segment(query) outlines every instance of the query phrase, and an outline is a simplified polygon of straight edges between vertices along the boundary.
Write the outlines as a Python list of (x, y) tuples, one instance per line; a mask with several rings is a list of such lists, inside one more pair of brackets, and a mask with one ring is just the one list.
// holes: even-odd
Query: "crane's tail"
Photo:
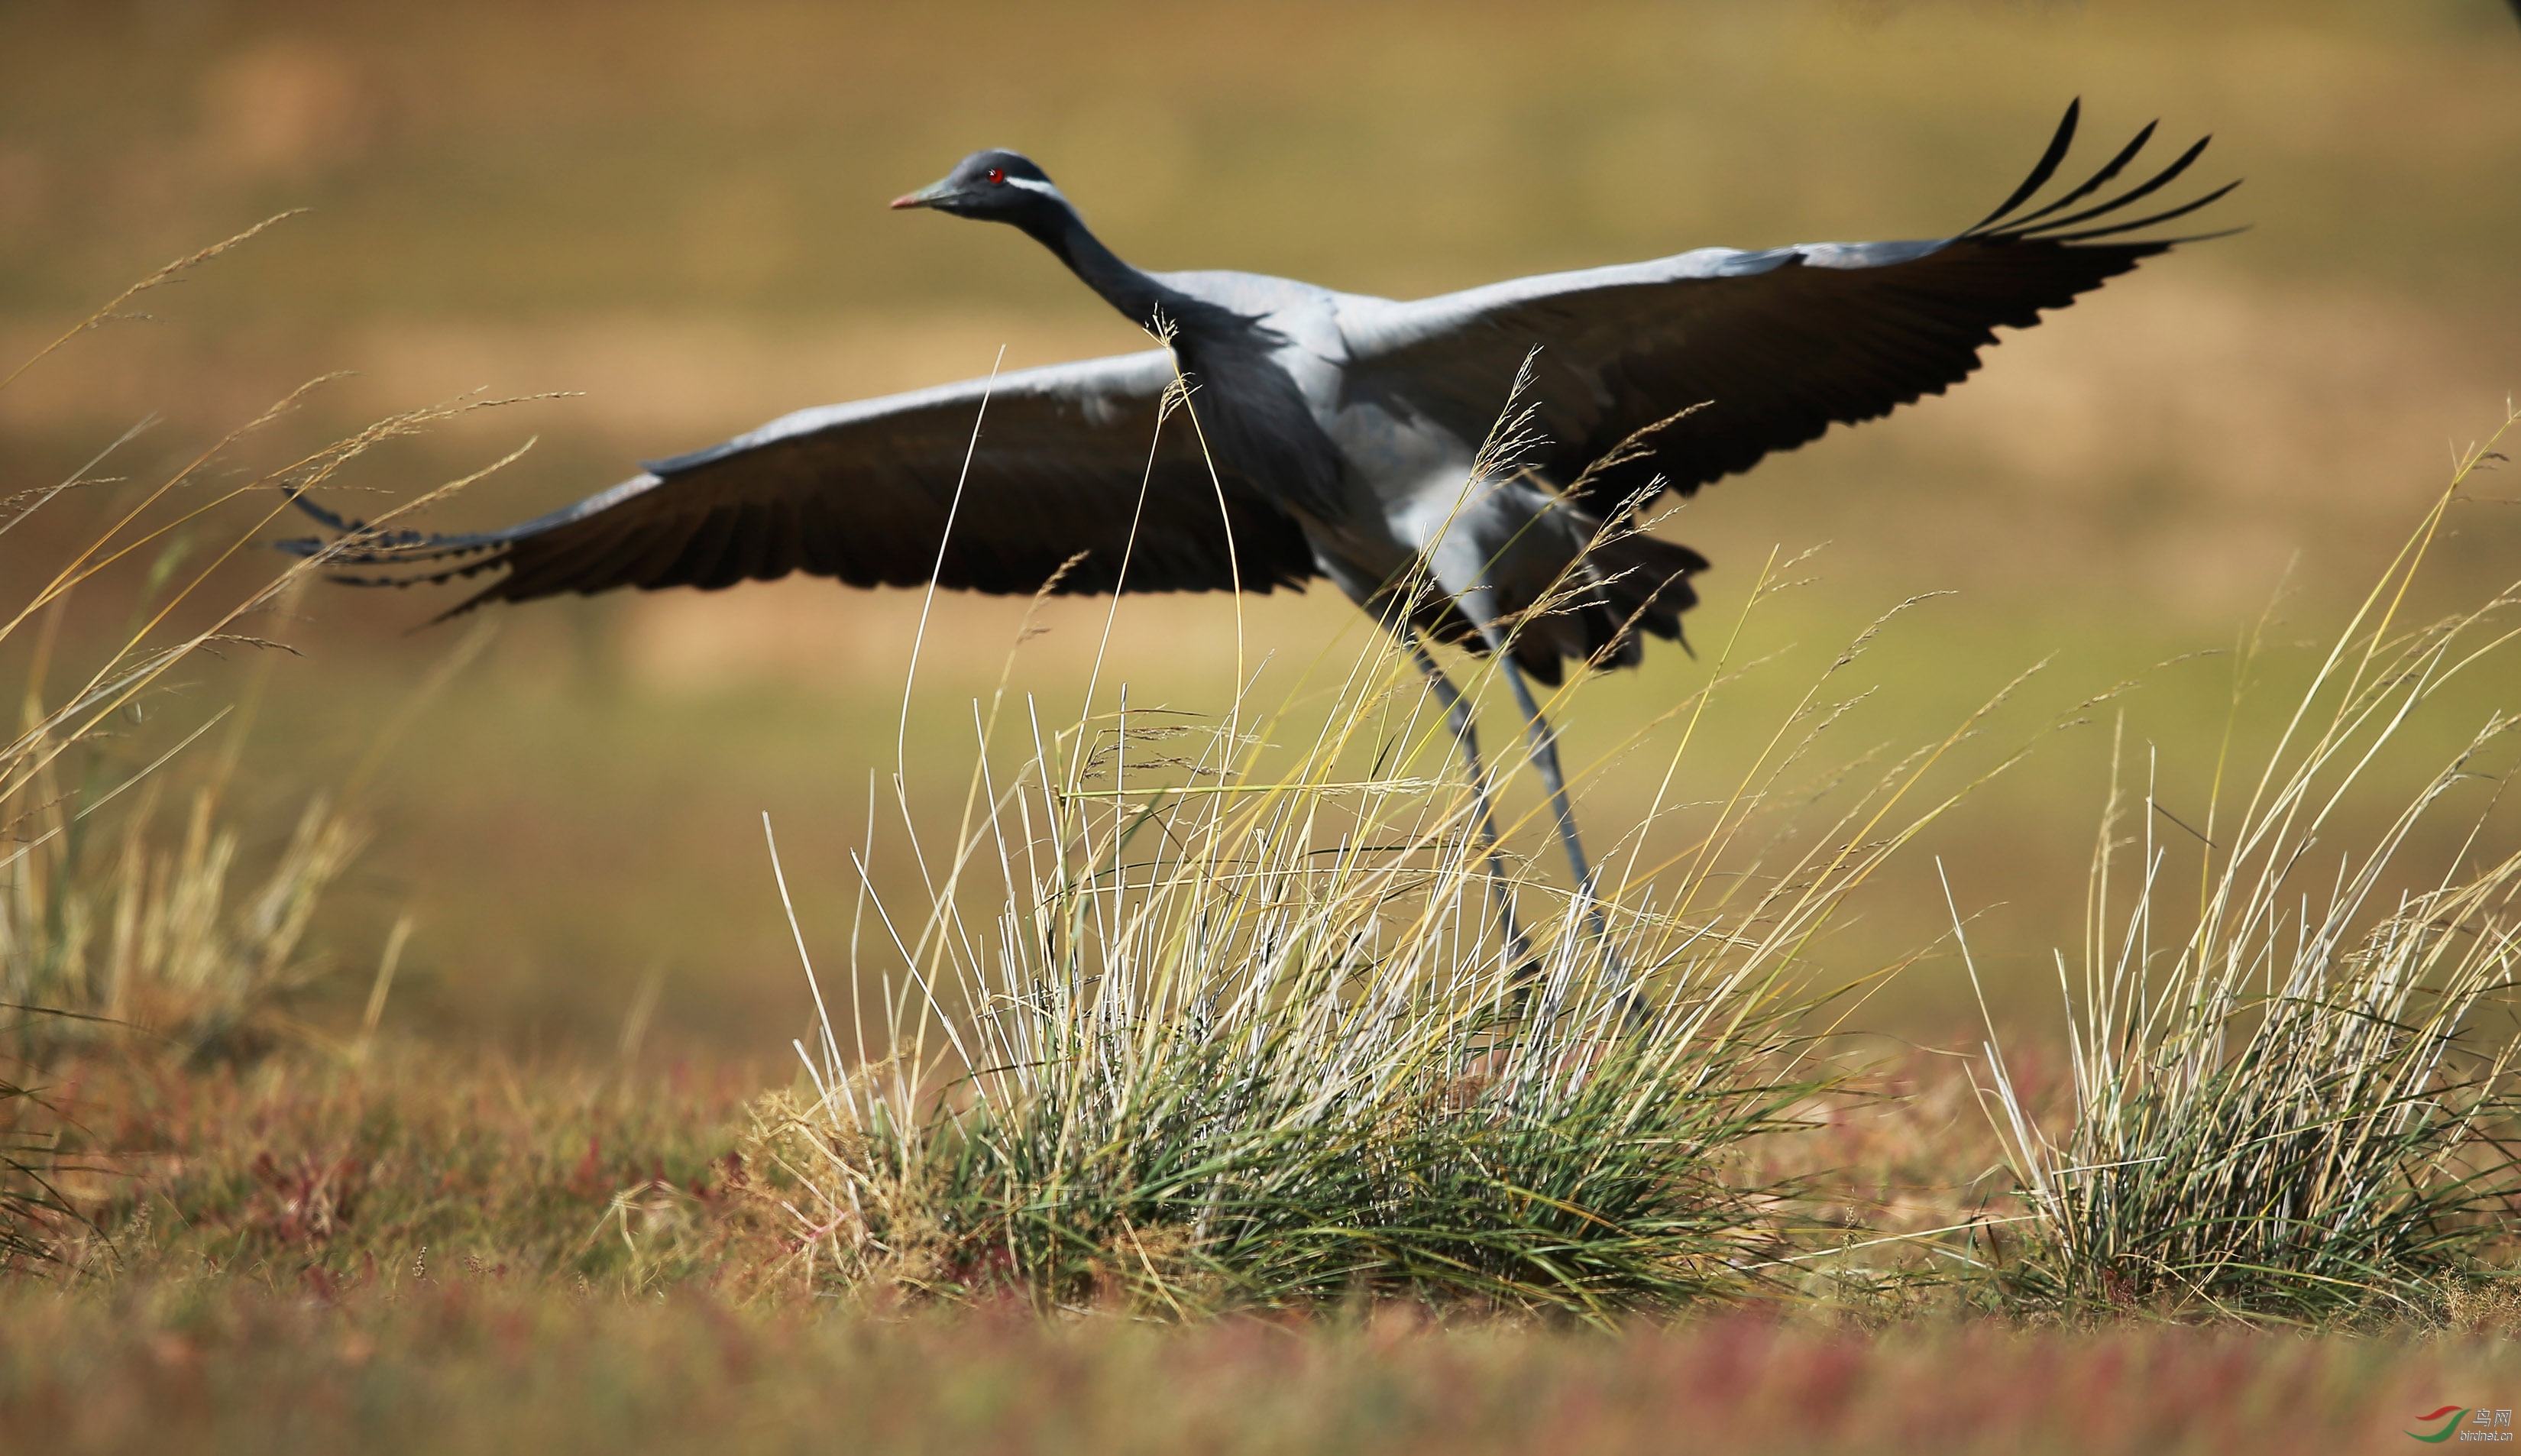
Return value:
[(1689, 578), (1709, 568), (1710, 562), (1694, 549), (1630, 528), (1601, 541), (1588, 555), (1585, 563), (1596, 574), (1609, 613), (1620, 624), (1618, 635), (1594, 646), (1593, 651), (1616, 644), (1626, 647), (1623, 666), (1636, 660), (1636, 629), (1687, 646), (1680, 617), (1700, 600)]
[(1680, 617), (1699, 600), (1690, 578), (1710, 566), (1706, 559), (1691, 548), (1652, 536), (1629, 524), (1598, 531), (1562, 584), (1510, 622), (1509, 649), (1519, 666), (1546, 685), (1561, 682), (1564, 659), (1596, 668), (1633, 666), (1642, 660), (1641, 633), (1678, 642), (1687, 650)]

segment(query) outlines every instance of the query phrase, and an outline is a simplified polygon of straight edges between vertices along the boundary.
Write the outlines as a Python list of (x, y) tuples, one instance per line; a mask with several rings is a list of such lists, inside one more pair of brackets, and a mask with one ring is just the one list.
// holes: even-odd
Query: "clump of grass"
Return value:
[(2137, 887), (2121, 900), (2122, 796), (2114, 785), (2093, 865), (2081, 1005), (2070, 1004), (2073, 1120), (2054, 1141), (2041, 1130), (1990, 1043), (1995, 1109), (2028, 1210), (2031, 1251), (2016, 1274), (2022, 1291), (2040, 1302), (2087, 1306), (2160, 1305), (2289, 1318), (2437, 1312), (2451, 1277), (2475, 1268), (2521, 1200), (2521, 1168), (2498, 1138), (2516, 1104), (2512, 1077), (2521, 1043), (2487, 1024), (2521, 970), (2521, 855), (2481, 858), (2479, 824), (2426, 883), (2392, 894), (2416, 830), (2462, 783), (2481, 778), (2481, 756), (2516, 720), (2495, 714), (2368, 845), (2314, 855), (2348, 796), (2446, 683), (2464, 672), (2510, 670), (2512, 589), (2481, 608), (2407, 631), (2397, 625), (2410, 583), (2482, 449), (2474, 453), (2320, 663), (2235, 817), (2225, 824), (2218, 804), (2195, 831), (2206, 855), (2193, 917), (2169, 889), (2148, 789)]
[[(1638, 862), (1664, 797), (1624, 819), (1600, 901), (1490, 856), (1477, 797), (1449, 775), (1454, 743), (1407, 655), (1378, 636), (1299, 714), (1238, 698), (1219, 724), (1126, 705), (1051, 733), (1031, 709), (1028, 751), (1010, 772), (988, 753), (999, 707), (973, 706), (981, 751), (962, 830), (941, 857), (911, 842), (931, 894), (911, 915), (874, 901), (863, 877), (847, 1017), (822, 1016), (808, 1092), (764, 1106), (764, 1143), (800, 1189), (794, 1211), (805, 1255), (839, 1286), (965, 1298), (1002, 1292), (1046, 1307), (1107, 1301), (1164, 1316), (1386, 1297), (1594, 1319), (1748, 1292), (1777, 1251), (1776, 1189), (1743, 1182), (1745, 1146), (1787, 1126), (1832, 1075), (1804, 1054), (1802, 950), (1858, 883), (1950, 799), (1902, 824), (1891, 816), (1938, 754), (1902, 761), (1798, 854), (1772, 842), (1736, 853), (1770, 793), (1843, 707), (1811, 696), (1672, 865)], [(1663, 782), (1668, 791), (1712, 686), (1658, 720), (1683, 728)], [(1522, 908), (1533, 955), (1490, 922), (1500, 893)], [(1266, 746), (1280, 736), (1307, 746), (1274, 762)]]
[[(393, 416), (275, 469), (210, 484), (234, 445), (293, 411), (318, 379), (116, 507), (109, 523), (19, 604), (0, 604), (0, 646), (31, 634), (16, 735), (0, 740), (0, 1002), (16, 1010), (7, 1047), (22, 1062), (40, 1064), (77, 1045), (143, 1032), (142, 1041), (182, 1055), (251, 1053), (284, 1033), (279, 1008), (326, 968), (303, 953), (304, 933), (321, 898), (357, 851), (364, 832), (327, 796), (312, 798), (257, 886), (237, 904), (231, 891), (244, 837), (224, 816), (223, 793), (257, 694), (209, 713), (161, 752), (132, 752), (124, 739), (188, 662), (224, 650), (287, 651), (243, 629), (328, 565), (332, 551), (291, 564), (239, 597), (205, 602), (222, 563), (258, 550), (265, 531), (288, 507), (288, 494), (327, 480), (376, 445), (489, 402), (469, 399)], [(100, 577), (148, 560), (121, 637), (63, 672), (81, 636), (63, 630), (74, 594)], [(166, 767), (231, 715), (227, 743), (171, 838), (159, 827)], [(62, 501), (112, 483), (96, 474), (148, 427), (144, 421), (63, 482), (0, 496), (0, 535)], [(203, 265), (280, 220), (276, 218), (145, 278), (1, 380), (3, 388), (46, 355), (124, 312), (132, 298)], [(186, 533), (238, 500), (260, 505), (197, 570)], [(470, 478), (423, 494), (381, 521), (438, 499)], [(70, 679), (58, 701), (47, 690), (56, 674)]]
[[(321, 898), (360, 846), (361, 831), (321, 796), (311, 800), (260, 884), (241, 904), (230, 905), (229, 887), (240, 849), (240, 831), (219, 821), (217, 793), (207, 787), (196, 793), (180, 838), (166, 844), (146, 807), (130, 815), (101, 867), (87, 859), (98, 847), (65, 835), (56, 853), (30, 855), (0, 897), (0, 995), (13, 1003), (80, 1016), (32, 1015), (18, 1032), (25, 1060), (48, 1060), (74, 1042), (122, 1039), (130, 1029), (145, 1033), (178, 1056), (244, 1054), (269, 1042), (287, 1000), (332, 968), (301, 953), (305, 932)], [(30, 815), (36, 828), (48, 828), (75, 810), (53, 804)]]
[[(1336, 1299), (1349, 1293), (1400, 1294), (1595, 1314), (1739, 1289), (1738, 1264), (1765, 1236), (1754, 1202), (1719, 1177), (1726, 1150), (1779, 1124), (1798, 1092), (1759, 1075), (1780, 1044), (1772, 1012), (1737, 984), (1701, 985), (1694, 1009), (1659, 1012), (1631, 1032), (1600, 953), (1569, 956), (1545, 1011), (1520, 1017), (1502, 973), (1444, 966), (1413, 945), (1389, 961), (1339, 933), (1359, 903), (1283, 862), (1262, 866), (1285, 922), (1268, 945), (1151, 947), (1150, 965), (1019, 962), (970, 1030), (971, 1067), (940, 1100), (901, 1063), (833, 1079), (828, 1097), (789, 1114), (788, 1163), (825, 1197), (816, 1229), (846, 1278), (874, 1274), (923, 1292), (970, 1294), (1004, 1286), (1060, 1304), (1112, 1297), (1176, 1313)], [(1187, 918), (1244, 913), (1231, 889), (1214, 903), (1171, 906)]]

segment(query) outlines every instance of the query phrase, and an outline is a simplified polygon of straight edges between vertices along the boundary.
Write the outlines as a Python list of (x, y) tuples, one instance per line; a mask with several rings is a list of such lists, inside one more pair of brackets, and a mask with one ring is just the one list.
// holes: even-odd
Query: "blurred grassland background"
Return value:
[[(1787, 651), (1730, 698), (1690, 760), (1712, 794), (1845, 641), (1896, 601), (1938, 589), (1857, 669), (1880, 686), (1842, 749), (1938, 737), (2032, 661), (2054, 659), (1957, 765), (1990, 763), (2080, 700), (2168, 658), (2230, 646), (2293, 569), (2273, 640), (2325, 640), (2521, 379), (2521, 36), (2498, 0), (2041, 3), (937, 5), (443, 3), (0, 3), (0, 358), (13, 364), (149, 268), (288, 206), (313, 208), (0, 390), (0, 494), (62, 478), (139, 418), (162, 417), (101, 484), (0, 539), (5, 611), (135, 490), (316, 374), (351, 369), (226, 467), (267, 466), (385, 413), (464, 392), (579, 394), (489, 412), (365, 459), (334, 502), (357, 514), (540, 440), (430, 523), (503, 525), (800, 406), (1028, 366), (1144, 342), (1022, 237), (882, 207), (980, 145), (1015, 146), (1040, 159), (1122, 254), (1148, 267), (1238, 267), (1401, 296), (1701, 246), (1937, 235), (1976, 220), (2019, 180), (2070, 96), (2086, 97), (2085, 167), (2154, 115), (2171, 145), (2216, 132), (2198, 181), (2250, 180), (2209, 219), (2253, 230), (2165, 258), (2001, 346), (1966, 387), (1711, 488), (1664, 527), (1714, 559), (1694, 638), (1721, 643), (1768, 553), (1831, 543), (1752, 624), (1744, 655)], [(807, 1012), (757, 829), (773, 810), (812, 944), (836, 961), (872, 778), (888, 773), (918, 598), (796, 580), (724, 592), (540, 604), (505, 614), (493, 645), (417, 721), (360, 805), (378, 835), (316, 930), (337, 957), (365, 965), (406, 909), (419, 917), (389, 1021), (525, 1047), (610, 1048), (644, 978), (661, 978), (649, 1054), (770, 1055)], [(2005, 1015), (2053, 1005), (2049, 947), (2074, 943), (2111, 738), (2107, 721), (2058, 737), (1935, 830), (1821, 951), (1831, 970), (1859, 975), (1934, 938), (1944, 920), (1933, 856), (1945, 858)], [(231, 797), (274, 853), (309, 791), (340, 783), (463, 628), (415, 629), (455, 596), (317, 589), (258, 629), (305, 653), (276, 663)], [(940, 599), (910, 717), (912, 795), (951, 824), (971, 757), (971, 697), (995, 683), (1023, 603)], [(1139, 705), (1220, 711), (1231, 694), (1235, 611), (1221, 597), (1123, 602), (1105, 673)], [(2162, 745), (2164, 804), (2201, 812), (2232, 669), (2210, 657), (2157, 671), (2125, 704), (2131, 751)], [(1711, 661), (1660, 647), (1567, 711), (1569, 754), (1581, 765), (1705, 680)], [(1268, 700), (1359, 619), (1330, 589), (1247, 603), (1241, 619)], [(2521, 573), (2521, 503), (2459, 510), (2420, 611), (2469, 604)], [(1074, 716), (1104, 616), (1101, 603), (1059, 603), (1015, 671), (1056, 720)], [(1930, 957), (1879, 996), (1866, 1025), (1942, 1041), (1975, 1014), (1955, 963)], [(137, 763), (242, 690), (245, 660), (198, 664), (107, 752)], [(1604, 768), (1581, 812), (1607, 843), (1661, 766), (1650, 754)], [(143, 560), (75, 602), (66, 636), (99, 645), (126, 623)], [(2509, 690), (2473, 682), (2431, 740), (2447, 754)], [(2269, 660), (2270, 711), (2300, 652)], [(2521, 499), (2521, 474), (2479, 492)]]

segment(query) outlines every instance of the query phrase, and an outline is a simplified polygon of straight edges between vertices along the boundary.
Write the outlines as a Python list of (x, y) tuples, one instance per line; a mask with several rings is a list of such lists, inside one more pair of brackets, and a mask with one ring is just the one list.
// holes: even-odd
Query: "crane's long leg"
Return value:
[(1615, 968), (1619, 958), (1610, 949), (1606, 918), (1595, 895), (1596, 880), (1584, 854), (1557, 752), (1555, 732), (1542, 713), (1504, 638), (1492, 627), (1483, 626), (1483, 634), (1506, 677), (1525, 719), (1534, 763), (1550, 797), (1558, 831), (1589, 927)]
[[(1622, 957), (1611, 944), (1606, 917), (1595, 895), (1596, 880), (1582, 849), (1556, 749), (1555, 731), (1541, 712), (1524, 677), (1501, 637), (1492, 627), (1482, 629), (1505, 674), (1526, 720), (1533, 760), (1551, 798), (1561, 842), (1575, 877), (1577, 891), (1609, 974), (1622, 981), (1627, 976)], [(1654, 1008), (1641, 992), (1626, 992), (1627, 1022), (1633, 1028), (1651, 1022)]]
[(1486, 855), (1491, 894), (1515, 980), (1526, 980), (1537, 970), (1529, 939), (1515, 918), (1490, 790), (1478, 744), (1474, 718), (1467, 701), (1443, 672), (1422, 642), (1413, 632), (1406, 640), (1413, 660), (1445, 710), (1447, 722), (1463, 756), (1476, 796), (1478, 833)]
[[(1412, 658), (1446, 709), (1447, 720), (1462, 751), (1477, 795), (1480, 834), (1489, 853), (1489, 874), (1510, 958), (1515, 965), (1514, 981), (1529, 982), (1540, 969), (1513, 913), (1486, 774), (1477, 745), (1475, 724), (1468, 702), (1441, 670), (1419, 637), (1407, 638)], [(1606, 919), (1595, 895), (1595, 878), (1582, 850), (1555, 747), (1555, 735), (1497, 632), (1482, 629), (1505, 672), (1527, 723), (1534, 761), (1550, 796), (1565, 851), (1569, 857), (1589, 927), (1614, 978), (1625, 978), (1622, 959), (1611, 946)], [(1652, 1021), (1653, 1006), (1639, 991), (1626, 993), (1628, 1025), (1641, 1027)]]
[(1483, 631), (1508, 681), (1526, 721), (1532, 759), (1551, 799), (1559, 836), (1580, 891), (1590, 905), (1594, 889), (1594, 878), (1583, 850), (1557, 753), (1555, 732), (1541, 712), (1525, 678), (1502, 639), (1492, 628)]

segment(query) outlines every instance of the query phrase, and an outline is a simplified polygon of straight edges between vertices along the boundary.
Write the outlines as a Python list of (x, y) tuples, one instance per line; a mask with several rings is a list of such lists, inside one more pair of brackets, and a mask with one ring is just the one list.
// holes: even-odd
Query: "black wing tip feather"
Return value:
[[(393, 577), (328, 571), (326, 579), (336, 584), (363, 587), (405, 587), (417, 584), (436, 584), (507, 566), (506, 543), (404, 529), (384, 529), (327, 509), (298, 488), (283, 486), (290, 502), (334, 534), (330, 539), (314, 536), (284, 538), (270, 543), (274, 550), (302, 559), (323, 556), (326, 566), (389, 566), (442, 562), (452, 558), (477, 557), (439, 569)], [(486, 591), (455, 610), (462, 612), (489, 595)]]
[(2080, 119), (2081, 98), (2077, 97), (2071, 101), (2052, 139), (2025, 181), (1993, 212), (1965, 232), (1962, 236), (1974, 235), (1997, 223), (2029, 200), (2052, 177), (2070, 150)]
[[(2080, 114), (2080, 97), (2068, 107), (2065, 117), (2030, 175), (1998, 208), (1957, 237), (1978, 242), (2074, 246), (2161, 224), (2197, 211), (2239, 187), (2238, 179), (2181, 205), (2133, 220), (2112, 220), (2099, 227), (2080, 228), (2080, 224), (2118, 218), (2129, 206), (2162, 190), (2186, 172), (2199, 159), (2213, 139), (2211, 134), (2192, 143), (2170, 163), (2140, 183), (2090, 206), (2057, 215), (2114, 181), (2155, 136), (2160, 121), (2148, 122), (2095, 173), (2055, 200), (2027, 213), (2018, 212), (2054, 177), (2073, 142)], [(2166, 248), (2199, 238), (2157, 240)]]

